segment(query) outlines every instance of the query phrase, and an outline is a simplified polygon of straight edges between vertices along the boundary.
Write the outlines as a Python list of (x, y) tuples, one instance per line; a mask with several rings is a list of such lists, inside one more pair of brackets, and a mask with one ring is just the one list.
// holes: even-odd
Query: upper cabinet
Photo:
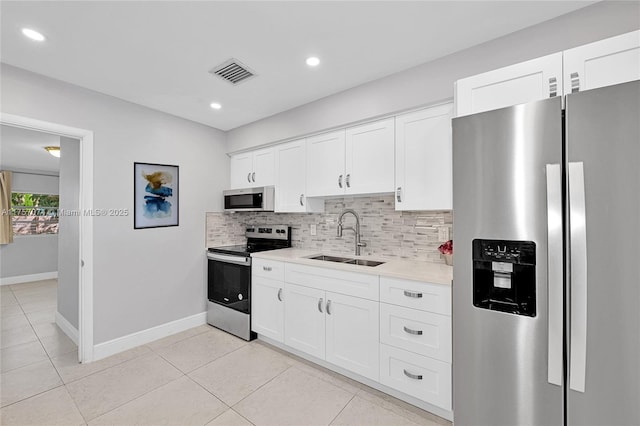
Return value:
[(345, 186), (344, 179), (345, 157), (345, 129), (306, 138), (306, 163), (307, 195), (310, 197), (343, 195)]
[(295, 141), (278, 145), (274, 148), (275, 152), (275, 212), (324, 212), (324, 199), (307, 199), (306, 188), (306, 146), (305, 139)]
[(253, 151), (232, 155), (230, 161), (230, 185), (232, 189), (273, 185), (275, 168), (274, 159), (274, 147), (260, 149)]
[(459, 80), (456, 83), (455, 99), (457, 116), (467, 115), (561, 95), (566, 95), (574, 92), (612, 85), (640, 79), (640, 31), (635, 31), (568, 50)]
[(603, 87), (640, 79), (640, 30), (592, 43), (572, 49), (564, 51), (564, 93), (568, 94), (576, 91), (580, 91)]
[(562, 87), (562, 52), (557, 53), (459, 80), (456, 82), (455, 91), (456, 115), (460, 116), (472, 114), (561, 95)]
[(452, 206), (452, 145), (451, 120), (453, 113), (453, 103), (442, 105), (398, 116), (395, 120), (396, 144), (395, 164), (396, 198), (396, 210), (450, 210)]
[(346, 129), (345, 142), (345, 194), (385, 193), (394, 191), (394, 119), (390, 118)]
[(307, 192), (309, 197), (318, 197), (365, 194), (392, 192), (394, 187), (394, 120), (391, 118), (307, 138)]

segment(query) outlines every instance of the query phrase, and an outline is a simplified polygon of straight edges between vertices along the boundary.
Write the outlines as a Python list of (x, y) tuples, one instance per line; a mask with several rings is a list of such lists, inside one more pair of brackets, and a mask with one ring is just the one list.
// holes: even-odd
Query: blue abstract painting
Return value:
[(135, 218), (134, 229), (143, 228), (169, 226), (178, 226), (177, 202), (178, 178), (178, 166), (165, 165), (146, 163), (134, 163), (135, 189)]

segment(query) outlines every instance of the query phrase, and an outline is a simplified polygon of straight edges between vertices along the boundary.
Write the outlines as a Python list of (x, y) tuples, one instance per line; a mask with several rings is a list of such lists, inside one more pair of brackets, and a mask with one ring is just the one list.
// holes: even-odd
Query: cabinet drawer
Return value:
[(451, 363), (451, 317), (397, 306), (384, 303), (380, 303), (380, 342), (443, 361)]
[(451, 286), (434, 284), (416, 281), (384, 277), (380, 277), (380, 301), (392, 304), (445, 315), (451, 315)]
[(379, 277), (375, 275), (364, 274), (341, 270), (288, 263), (285, 263), (285, 282), (333, 292), (367, 299), (377, 301), (379, 300)]
[(274, 280), (283, 281), (284, 279), (284, 263), (282, 262), (265, 259), (256, 258), (252, 258), (252, 272), (255, 276), (259, 276), (267, 278)]
[(451, 410), (451, 364), (382, 344), (380, 350), (381, 365), (380, 370), (380, 382), (385, 385), (424, 401), (447, 410)]

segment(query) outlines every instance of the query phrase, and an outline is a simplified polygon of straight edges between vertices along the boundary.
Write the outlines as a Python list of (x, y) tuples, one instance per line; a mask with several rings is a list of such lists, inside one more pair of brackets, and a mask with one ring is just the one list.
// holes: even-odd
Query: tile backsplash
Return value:
[[(452, 227), (452, 211), (425, 211), (405, 212), (395, 211), (393, 195), (366, 197), (349, 197), (325, 200), (325, 213), (276, 213), (254, 212), (230, 213), (207, 213), (206, 220), (207, 247), (240, 244), (246, 242), (244, 235), (246, 225), (267, 224), (277, 224), (290, 225), (292, 229), (292, 246), (313, 250), (350, 254), (354, 253), (355, 238), (353, 231), (345, 230), (342, 238), (336, 237), (338, 216), (345, 209), (354, 209), (360, 217), (361, 240), (368, 245), (362, 248), (362, 255), (410, 259), (444, 263), (437, 248), (443, 241), (438, 240), (438, 230), (442, 227)], [(355, 220), (351, 214), (344, 217), (344, 226), (355, 226)], [(317, 235), (312, 236), (309, 229), (312, 224), (316, 225)]]

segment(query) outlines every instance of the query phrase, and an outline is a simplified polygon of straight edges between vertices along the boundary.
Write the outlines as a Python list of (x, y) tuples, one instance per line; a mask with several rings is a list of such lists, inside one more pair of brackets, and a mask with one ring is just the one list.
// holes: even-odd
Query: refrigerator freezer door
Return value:
[[(568, 389), (568, 425), (640, 425), (640, 268), (638, 264), (640, 252), (640, 80), (613, 86), (567, 95), (566, 118), (568, 163), (583, 162), (586, 215), (587, 290), (586, 313), (586, 368), (584, 380), (584, 393)], [(571, 287), (585, 285), (572, 277)], [(577, 367), (570, 365), (571, 374), (580, 374)]]
[[(548, 276), (547, 191), (546, 164), (562, 164), (562, 114), (560, 97), (459, 118), (453, 119), (454, 223), (455, 255), (453, 293), (453, 365), (454, 421), (456, 425), (558, 425), (563, 423), (563, 388), (548, 382)], [(473, 280), (472, 243), (473, 239), (531, 241), (536, 245), (535, 280), (536, 316), (525, 316), (478, 308), (473, 305)]]

